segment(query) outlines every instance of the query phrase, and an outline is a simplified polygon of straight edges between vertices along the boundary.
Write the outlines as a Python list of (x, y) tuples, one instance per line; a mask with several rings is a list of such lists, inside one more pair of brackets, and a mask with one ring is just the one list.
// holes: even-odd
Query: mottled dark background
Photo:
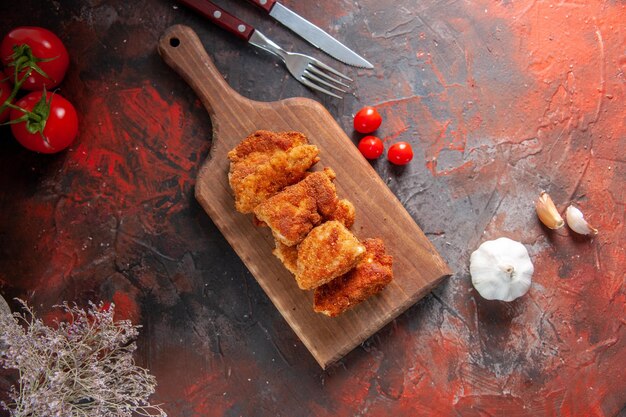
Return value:
[[(14, 25), (39, 25), (53, 30), (67, 43), (72, 65), (59, 93), (73, 101), (80, 113), (80, 137), (69, 150), (54, 156), (35, 155), (19, 147), (6, 127), (0, 129), (0, 292), (7, 298), (24, 297), (49, 321), (56, 315), (50, 306), (63, 301), (113, 300), (119, 316), (142, 325), (138, 360), (158, 378), (159, 386), (154, 398), (173, 416), (626, 416), (625, 164), (626, 132), (626, 4), (618, 0), (562, 1), (367, 1), (285, 0), (285, 4), (336, 36), (375, 64), (375, 70), (358, 70), (340, 65), (241, 1), (218, 1), (283, 46), (312, 54), (341, 68), (355, 79), (354, 88), (342, 101), (318, 96), (297, 83), (273, 57), (249, 47), (170, 0), (25, 0), (0, 3), (0, 28), (3, 36)], [(154, 46), (164, 29), (178, 22), (192, 26), (233, 88), (252, 99), (270, 101), (301, 95), (321, 100), (350, 135), (352, 116), (362, 105), (377, 105), (385, 118), (379, 133), (387, 144), (399, 139), (412, 143), (416, 157), (405, 170), (395, 170), (382, 159), (373, 165), (457, 273), (419, 303), (327, 371), (322, 371), (293, 333), (193, 197), (194, 179), (211, 146), (211, 121), (189, 87), (161, 61)], [(482, 241), (504, 235), (523, 242), (531, 252), (536, 272), (530, 293), (513, 303), (487, 302), (472, 289), (468, 272), (468, 256)], [(561, 209), (576, 203), (601, 231), (593, 240), (575, 236), (566, 229), (551, 233), (537, 222), (532, 203), (542, 189), (548, 190)]]

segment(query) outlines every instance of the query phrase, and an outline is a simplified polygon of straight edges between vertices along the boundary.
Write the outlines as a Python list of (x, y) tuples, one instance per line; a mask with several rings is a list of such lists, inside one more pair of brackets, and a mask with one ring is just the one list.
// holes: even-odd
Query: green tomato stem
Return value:
[(10, 103), (6, 103), (6, 107), (12, 109), (14, 109), (20, 111), (24, 113), (28, 113), (28, 111), (20, 107), (9, 102)]
[[(12, 103), (23, 84), (34, 71), (47, 78), (51, 78), (37, 65), (37, 62), (48, 62), (58, 58), (56, 57), (45, 59), (40, 59), (34, 56), (31, 49), (25, 44), (14, 47), (14, 53), (12, 56), (13, 61), (8, 66), (14, 66), (14, 82), (13, 89), (10, 95), (0, 106), (0, 113), (9, 108), (18, 110), (24, 113), (24, 117), (26, 117), (36, 125), (41, 126), (35, 130), (40, 132), (43, 136), (43, 129), (49, 113), (49, 105), (45, 100), (45, 84), (44, 87), (44, 92), (42, 97), (44, 105), (48, 107), (44, 114), (38, 113), (30, 112), (17, 106)], [(21, 71), (24, 71), (24, 75), (20, 80), (19, 75)], [(9, 121), (7, 124), (17, 123), (13, 122)]]
[(19, 107), (12, 104), (12, 102), (15, 98), (21, 87), (25, 81), (32, 73), (32, 68), (29, 68), (25, 73), (23, 78), (19, 80), (17, 79), (18, 75), (17, 67), (16, 65), (15, 76), (16, 81), (14, 84), (13, 89), (10, 95), (0, 107), (0, 114), (8, 107), (18, 109), (26, 113), (27, 111)]

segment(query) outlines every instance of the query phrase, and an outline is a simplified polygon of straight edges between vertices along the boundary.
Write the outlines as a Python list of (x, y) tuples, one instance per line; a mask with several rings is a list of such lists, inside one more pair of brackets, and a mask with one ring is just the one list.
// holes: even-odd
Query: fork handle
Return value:
[[(181, 3), (196, 11), (217, 25), (245, 41), (248, 41), (255, 29), (249, 25), (208, 0), (177, 0)], [(266, 0), (268, 3), (272, 0)]]

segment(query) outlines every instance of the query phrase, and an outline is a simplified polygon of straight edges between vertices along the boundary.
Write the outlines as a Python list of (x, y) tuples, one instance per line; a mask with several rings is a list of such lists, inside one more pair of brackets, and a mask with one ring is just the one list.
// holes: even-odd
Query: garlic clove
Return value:
[(559, 213), (553, 201), (547, 192), (542, 191), (538, 200), (537, 200), (535, 205), (537, 214), (541, 222), (547, 227), (551, 229), (558, 229), (564, 226), (565, 223), (562, 217)]
[(568, 225), (574, 232), (585, 235), (594, 235), (598, 234), (598, 230), (592, 226), (585, 220), (582, 212), (577, 208), (571, 205), (566, 209), (566, 217)]

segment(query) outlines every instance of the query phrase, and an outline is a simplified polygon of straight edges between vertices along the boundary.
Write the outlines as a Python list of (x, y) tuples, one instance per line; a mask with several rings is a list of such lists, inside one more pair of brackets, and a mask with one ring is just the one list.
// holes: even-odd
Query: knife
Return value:
[(246, 0), (259, 7), (276, 20), (315, 46), (334, 58), (346, 64), (369, 69), (373, 68), (372, 64), (327, 33), (317, 26), (297, 14), (284, 6), (275, 0)]

